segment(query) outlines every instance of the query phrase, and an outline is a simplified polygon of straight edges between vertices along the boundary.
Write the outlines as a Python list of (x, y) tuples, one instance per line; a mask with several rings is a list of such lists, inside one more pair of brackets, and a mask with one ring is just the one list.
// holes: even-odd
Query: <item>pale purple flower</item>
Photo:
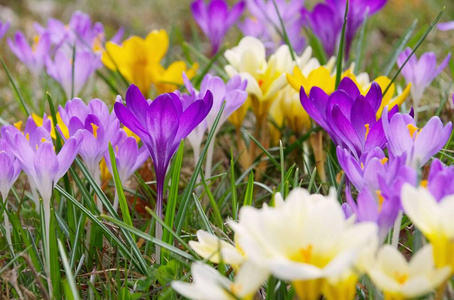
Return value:
[(422, 129), (417, 127), (415, 121), (410, 115), (397, 113), (388, 119), (388, 111), (386, 106), (383, 112), (382, 120), (384, 132), (388, 141), (387, 145), (390, 156), (398, 157), (406, 154), (406, 164), (416, 169), (423, 166), (429, 159), (440, 151), (447, 142), (451, 134), (452, 128), (451, 121), (444, 126), (440, 118), (433, 116)]
[(92, 99), (87, 106), (81, 99), (76, 98), (67, 102), (64, 108), (59, 105), (59, 112), (63, 122), (67, 127), (70, 138), (76, 134), (84, 136), (80, 146), (79, 152), (84, 161), (91, 176), (99, 183), (100, 171), (99, 165), (102, 158), (108, 151), (109, 142), (115, 145), (120, 137), (121, 139), (119, 121), (113, 111), (111, 113), (105, 103), (99, 99)]
[(32, 74), (39, 75), (40, 72), (42, 72), (45, 62), (49, 57), (49, 53), (51, 45), (50, 38), (47, 33), (35, 37), (33, 44), (32, 43), (31, 47), (26, 38), (22, 32), (18, 31), (15, 35), (14, 40), (8, 38), (7, 42), (9, 46), (12, 51), (21, 62), (25, 64)]
[(244, 1), (240, 1), (232, 7), (230, 11), (228, 9), (228, 5), (225, 0), (210, 0), (209, 4), (207, 5), (204, 0), (195, 0), (191, 5), (191, 9), (194, 19), (208, 38), (210, 39), (212, 46), (212, 53), (214, 54), (218, 51), (224, 37), (230, 28), (237, 22), (243, 11), (245, 6)]
[[(180, 94), (184, 109), (199, 99), (202, 99), (209, 90), (213, 95), (213, 104), (212, 108), (207, 116), (187, 137), (194, 151), (195, 164), (197, 162), (200, 156), (200, 147), (206, 131), (210, 131), (224, 101), (226, 102), (224, 109), (216, 129), (212, 142), (210, 146), (214, 145), (214, 139), (221, 126), (226, 122), (230, 115), (243, 105), (247, 98), (247, 92), (245, 91), (247, 84), (247, 80), (242, 80), (240, 76), (236, 75), (233, 77), (226, 83), (219, 77), (210, 75), (210, 74), (205, 75), (200, 87), (200, 91), (195, 90), (191, 83), (185, 74), (183, 76), (186, 88), (190, 94)], [(209, 161), (213, 150), (212, 147), (206, 160)], [(210, 163), (207, 162), (207, 167), (211, 168)]]
[[(183, 110), (182, 100), (174, 93), (163, 94), (159, 96), (153, 101), (149, 103), (140, 91), (135, 85), (131, 85), (128, 89), (126, 95), (126, 107), (122, 102), (120, 97), (115, 104), (115, 112), (118, 118), (124, 125), (141, 138), (153, 160), (157, 183), (157, 197), (156, 212), (158, 216), (162, 218), (162, 208), (165, 176), (172, 157), (176, 151), (181, 141), (205, 119), (212, 107), (213, 103), (213, 96), (211, 92), (207, 92), (204, 98), (196, 101)], [(162, 233), (158, 228), (156, 232), (159, 238)]]
[[(331, 56), (336, 54), (341, 35), (346, 5), (346, 0), (326, 0), (326, 2), (317, 4), (311, 13), (305, 9), (301, 10), (307, 26), (310, 27), (313, 32), (321, 42), (327, 55)], [(364, 21), (366, 14), (372, 15), (382, 9), (388, 0), (349, 0), (349, 10), (347, 18), (347, 22), (345, 38), (346, 58), (349, 56), (350, 48), (356, 33)]]
[(446, 196), (454, 194), (454, 166), (446, 166), (439, 160), (435, 158), (432, 162), (426, 184), (427, 184), (427, 187), (436, 200), (438, 201), (442, 200)]
[(20, 173), (21, 169), (19, 162), (15, 157), (8, 144), (4, 139), (0, 139), (0, 191), (3, 201), (6, 201), (9, 192), (12, 186), (18, 177)]
[(293, 48), (297, 53), (304, 49), (305, 42), (302, 33), (302, 24), (300, 12), (304, 5), (304, 1), (298, 0), (275, 0), (279, 12), (278, 16), (273, 0), (247, 0), (247, 8), (251, 16), (238, 26), (245, 36), (252, 36), (260, 39), (269, 51), (274, 52), (280, 45), (284, 44), (282, 28), (279, 18), (280, 14), (282, 20), (291, 44)]
[(10, 23), (8, 22), (4, 22), (0, 21), (0, 39), (2, 39), (9, 29), (10, 27)]
[(450, 22), (439, 23), (437, 26), (438, 29), (442, 31), (445, 31), (454, 30), (454, 21), (450, 21)]
[(57, 51), (53, 60), (49, 57), (46, 57), (46, 63), (47, 73), (55, 80), (60, 83), (68, 99), (69, 98), (80, 95), (79, 93), (91, 75), (101, 66), (100, 63), (99, 57), (90, 51), (76, 51), (75, 57), (75, 61), (72, 60), (72, 55), (65, 54), (65, 52), (60, 49)]
[[(20, 164), (23, 170), (28, 176), (32, 189), (36, 189), (42, 198), (46, 233), (44, 240), (46, 245), (45, 250), (47, 267), (49, 268), (50, 261), (49, 244), (51, 199), (53, 188), (68, 170), (78, 153), (80, 142), (80, 138), (74, 137), (67, 139), (57, 155), (49, 131), (43, 127), (36, 127), (25, 135), (18, 130), (13, 126), (6, 126), (1, 130), (12, 152)], [(39, 200), (35, 199), (37, 207), (39, 207)], [(45, 115), (43, 119), (47, 119)]]
[[(402, 70), (402, 74), (406, 80), (407, 84), (411, 84), (411, 93), (415, 110), (419, 107), (419, 104), (425, 90), (432, 82), (443, 70), (448, 64), (451, 58), (450, 52), (438, 67), (437, 64), (437, 58), (434, 52), (426, 52), (418, 59), (414, 54), (409, 60)], [(397, 60), (398, 65), (400, 68), (410, 55), (413, 49), (409, 48), (406, 48), (399, 56)]]

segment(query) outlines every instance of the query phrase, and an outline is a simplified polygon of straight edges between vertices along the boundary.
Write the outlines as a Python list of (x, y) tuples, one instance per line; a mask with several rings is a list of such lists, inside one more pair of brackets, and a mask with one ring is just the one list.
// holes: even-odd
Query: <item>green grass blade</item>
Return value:
[(186, 212), (188, 208), (189, 204), (189, 198), (190, 198), (194, 188), (197, 181), (198, 176), (201, 170), (203, 162), (206, 156), (207, 150), (215, 133), (217, 127), (222, 114), (225, 107), (226, 102), (224, 101), (223, 105), (222, 105), (216, 118), (206, 140), (205, 145), (198, 162), (197, 163), (188, 185), (187, 185), (183, 194), (181, 205), (176, 218), (176, 233), (179, 234), (183, 227), (184, 221), (185, 223)]
[[(114, 150), (112, 147), (111, 143), (109, 141), (109, 155), (110, 157), (113, 174), (115, 185), (116, 192), (118, 197), (120, 208), (122, 213), (123, 221), (127, 224), (132, 226), (132, 221), (123, 188), (118, 172)], [(133, 238), (134, 240), (134, 235)]]
[(248, 206), (252, 205), (254, 188), (254, 173), (252, 172), (250, 172), (248, 179), (246, 191), (244, 201), (244, 206)]
[(273, 164), (281, 171), (281, 166), (279, 163), (260, 142), (252, 135), (246, 130), (243, 129), (244, 131), (249, 137), (268, 157)]
[(367, 30), (367, 26), (369, 18), (368, 14), (365, 14), (363, 25), (362, 24), (361, 29), (358, 41), (356, 54), (355, 63), (354, 74), (358, 74), (359, 72), (361, 63), (363, 58), (365, 45), (364, 42)]
[(213, 209), (213, 212), (216, 224), (222, 231), (224, 228), (224, 226), (222, 218), (219, 207), (216, 202), (208, 186), (202, 171), (201, 174), (201, 180), (211, 205)]
[(70, 289), (69, 291), (65, 290), (65, 293), (66, 299), (71, 299), (78, 300), (80, 299), (75, 280), (73, 275), (71, 271), (71, 268), (68, 262), (68, 259), (63, 246), (60, 240), (58, 240), (58, 247), (62, 261), (66, 276), (66, 278), (69, 284)]
[(385, 66), (382, 72), (383, 76), (388, 76), (390, 73), (395, 64), (400, 53), (402, 52), (412, 36), (418, 22), (417, 20), (414, 20), (410, 27), (407, 29), (403, 36), (402, 36), (394, 47), (391, 53), (385, 61), (384, 66)]
[(193, 195), (193, 199), (196, 206), (198, 212), (205, 227), (206, 231), (207, 231), (212, 234), (214, 234), (210, 224), (209, 220), (204, 211), (200, 201), (196, 194), (194, 192)]
[(238, 213), (237, 215), (238, 210), (237, 199), (237, 194), (235, 180), (235, 173), (234, 171), (235, 169), (234, 166), (233, 151), (231, 148), (230, 172), (231, 171), (230, 177), (230, 181), (232, 205), (232, 214), (233, 220), (237, 220), (238, 218)]
[(294, 51), (289, 38), (283, 21), (281, 16), (277, 5), (275, 0), (272, 0), (274, 5), (275, 10), (278, 16), (279, 20), (283, 35), (284, 41), (286, 43), (289, 48), (290, 53), (293, 61), (296, 61), (296, 59)]
[(60, 288), (61, 276), (59, 262), (58, 258), (57, 239), (58, 239), (57, 234), (57, 226), (56, 221), (55, 212), (53, 208), (51, 208), (50, 228), (49, 238), (48, 236), (50, 249), (48, 249), (50, 256), (50, 273), (52, 284), (53, 294), (56, 299), (61, 299), (60, 292)]
[(337, 89), (340, 83), (343, 71), (342, 69), (344, 52), (345, 36), (347, 22), (347, 18), (349, 9), (349, 0), (346, 1), (346, 6), (345, 10), (344, 19), (341, 36), (338, 52), (337, 61), (336, 76), (335, 89)]
[(0, 55), (0, 62), (1, 62), (4, 69), (11, 84), (12, 85), (23, 111), (28, 117), (30, 114), (27, 108), (24, 100), (15, 83), (4, 61), (2, 57)]

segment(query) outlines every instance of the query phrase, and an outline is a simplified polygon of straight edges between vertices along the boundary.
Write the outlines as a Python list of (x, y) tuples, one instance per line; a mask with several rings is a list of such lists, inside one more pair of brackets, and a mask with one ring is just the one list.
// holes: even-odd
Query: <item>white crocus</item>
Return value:
[(172, 288), (185, 297), (192, 299), (208, 300), (212, 299), (221, 300), (230, 300), (239, 299), (252, 300), (257, 291), (261, 285), (268, 277), (268, 273), (255, 265), (251, 263), (245, 263), (236, 275), (233, 282), (221, 275), (218, 271), (211, 267), (200, 262), (192, 263), (191, 271), (193, 282), (189, 283), (174, 280), (171, 284)]
[(449, 266), (454, 272), (454, 195), (450, 195), (445, 197), (438, 202), (429, 191), (425, 187), (421, 187), (416, 188), (406, 183), (402, 190), (402, 203), (404, 211), (411, 220), (414, 225), (420, 230), (433, 246), (433, 253), (436, 266), (439, 267)]
[(379, 251), (375, 262), (371, 267), (368, 273), (374, 284), (384, 292), (385, 299), (411, 299), (422, 296), (431, 292), (445, 281), (448, 277), (450, 273), (450, 268), (446, 267), (437, 269), (434, 264), (432, 252), (433, 250), (432, 245), (428, 244), (419, 250), (413, 257), (410, 262), (407, 262), (404, 256), (396, 249), (390, 245), (383, 246)]
[(221, 262), (231, 265), (237, 269), (245, 260), (245, 258), (240, 250), (233, 245), (224, 241), (213, 235), (203, 230), (198, 230), (197, 235), (198, 241), (189, 241), (189, 246), (198, 254), (205, 259), (217, 264)]
[[(358, 261), (363, 250), (377, 238), (377, 224), (367, 222), (356, 224), (346, 219), (333, 189), (329, 196), (311, 195), (304, 189), (295, 189), (289, 195), (284, 203), (280, 194), (276, 195), (277, 203), (281, 203), (277, 208), (265, 206), (261, 209), (250, 207), (243, 207), (240, 212), (239, 223), (229, 222), (235, 232), (238, 244), (250, 260), (270, 270), (273, 275), (280, 279), (293, 282), (298, 296), (303, 299), (318, 298), (323, 291), (324, 286), (331, 283), (331, 290), (343, 290), (347, 284), (350, 288), (356, 283), (348, 275), (350, 271), (356, 271), (353, 267)], [(332, 279), (329, 283), (326, 279)]]

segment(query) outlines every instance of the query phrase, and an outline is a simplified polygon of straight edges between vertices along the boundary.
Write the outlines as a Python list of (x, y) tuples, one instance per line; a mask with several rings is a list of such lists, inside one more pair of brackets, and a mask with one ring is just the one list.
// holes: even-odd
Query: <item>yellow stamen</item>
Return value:
[(116, 154), (117, 153), (119, 152), (119, 148), (117, 144), (115, 147)]
[(364, 165), (361, 161), (361, 169), (364, 170)]
[(386, 162), (388, 162), (388, 158), (384, 157), (386, 158), (381, 159), (380, 161), (382, 165), (385, 165)]
[(368, 124), (366, 124), (364, 125), (366, 129), (365, 138), (367, 140), (368, 135), (370, 131), (370, 125)]
[(37, 48), (38, 44), (40, 40), (40, 36), (39, 35), (35, 35), (33, 39), (32, 52), (35, 52)]
[[(410, 136), (413, 138), (415, 137), (415, 139), (420, 132), (420, 129), (417, 127), (411, 124), (408, 124), (407, 127), (409, 131)], [(416, 133), (416, 137), (415, 135)]]
[(427, 188), (428, 184), (428, 180), (421, 180), (420, 185), (421, 186)]
[(26, 137), (27, 141), (31, 140), (30, 139), (29, 134), (28, 132), (25, 137)]
[(18, 121), (18, 122), (13, 123), (14, 127), (15, 127), (19, 130), (21, 130), (21, 127), (23, 123), (22, 121)]
[(408, 274), (401, 274), (397, 272), (395, 272), (395, 278), (398, 283), (402, 285), (403, 284), (407, 281), (409, 277)]
[(92, 123), (90, 124), (92, 127), (93, 131), (93, 135), (96, 139), (97, 137), (97, 131), (99, 127), (100, 126), (95, 125), (97, 124)]
[(41, 139), (41, 143), (46, 142), (47, 141), (43, 136)]
[(231, 283), (230, 286), (230, 292), (234, 295), (238, 295), (239, 293), (242, 289), (243, 288), (241, 284), (239, 284)]
[(303, 263), (310, 263), (312, 259), (312, 256), (313, 246), (310, 244), (305, 248), (300, 249), (300, 253), (302, 260)]
[(380, 212), (382, 208), (383, 203), (385, 199), (384, 198), (382, 195), (380, 190), (378, 190), (377, 189), (376, 194), (378, 198), (378, 212)]

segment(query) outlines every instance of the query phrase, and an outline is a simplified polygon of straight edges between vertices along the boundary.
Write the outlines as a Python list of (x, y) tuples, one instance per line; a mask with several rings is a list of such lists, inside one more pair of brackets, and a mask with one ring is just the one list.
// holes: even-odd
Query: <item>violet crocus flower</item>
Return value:
[[(156, 211), (158, 216), (162, 219), (162, 208), (165, 176), (172, 157), (176, 151), (182, 139), (188, 136), (207, 116), (213, 105), (213, 97), (212, 93), (208, 91), (203, 98), (194, 102), (184, 110), (180, 97), (173, 93), (162, 94), (150, 103), (145, 98), (136, 85), (131, 85), (126, 92), (126, 106), (122, 104), (121, 97), (117, 98), (115, 105), (115, 113), (120, 121), (140, 138), (146, 146), (154, 164), (157, 184), (157, 196)], [(157, 228), (157, 238), (161, 237), (162, 232)]]
[[(13, 126), (4, 126), (2, 132), (12, 152), (20, 164), (22, 169), (27, 175), (30, 181), (32, 188), (38, 191), (43, 201), (43, 205), (46, 234), (45, 238), (46, 242), (46, 246), (45, 250), (48, 266), (49, 268), (49, 251), (50, 213), (52, 192), (54, 187), (60, 179), (68, 170), (78, 153), (81, 138), (75, 137), (68, 138), (57, 155), (49, 131), (43, 127), (35, 127), (25, 135)], [(34, 122), (30, 116), (29, 123)], [(36, 206), (39, 207), (39, 201)], [(46, 115), (43, 119), (47, 119)]]
[(454, 21), (448, 21), (450, 22), (446, 22), (437, 24), (437, 28), (442, 31), (445, 31), (454, 30)]
[(435, 158), (432, 162), (427, 180), (421, 182), (421, 184), (425, 185), (437, 201), (439, 201), (445, 197), (454, 194), (454, 166), (446, 166), (439, 160)]
[[(402, 70), (402, 73), (407, 83), (408, 84), (412, 83), (411, 94), (413, 101), (414, 109), (417, 111), (425, 89), (430, 86), (431, 82), (439, 75), (448, 64), (451, 58), (450, 52), (438, 67), (437, 64), (437, 58), (434, 52), (426, 52), (418, 59), (414, 54), (409, 60)], [(412, 50), (411, 48), (407, 48), (398, 56), (397, 63), (400, 68), (411, 54)]]
[(99, 57), (90, 51), (76, 51), (75, 57), (75, 61), (72, 60), (72, 55), (68, 56), (65, 52), (60, 49), (57, 51), (53, 60), (49, 57), (46, 57), (46, 62), (47, 73), (60, 84), (65, 92), (68, 99), (72, 98), (73, 96), (77, 96), (91, 75), (101, 66)]
[(380, 107), (382, 100), (382, 92), (380, 86), (374, 82), (366, 96), (362, 96), (355, 83), (346, 76), (341, 82), (337, 90), (329, 96), (321, 89), (317, 87), (312, 87), (308, 97), (302, 86), (300, 92), (300, 99), (302, 105), (311, 118), (321, 126), (330, 136), (335, 144), (347, 149), (359, 159), (362, 153), (368, 152), (376, 147), (384, 148), (386, 144), (386, 138), (384, 133), (381, 119), (376, 120), (376, 113)]
[(416, 171), (405, 165), (405, 155), (388, 159), (380, 148), (376, 148), (369, 152), (362, 155), (359, 162), (348, 150), (337, 147), (337, 154), (339, 162), (347, 177), (348, 181), (352, 183), (359, 192), (356, 202), (351, 198), (349, 183), (346, 190), (347, 204), (356, 216), (358, 222), (369, 221), (377, 223), (380, 229), (380, 236), (384, 238), (394, 223), (401, 209), (400, 198), (400, 192), (404, 183), (409, 183), (415, 185), (417, 181), (417, 175)]
[(230, 11), (228, 9), (228, 5), (225, 0), (211, 0), (209, 4), (207, 5), (204, 0), (194, 0), (191, 5), (191, 9), (194, 19), (208, 38), (210, 39), (212, 47), (212, 54), (217, 53), (224, 37), (227, 32), (237, 21), (243, 12), (245, 5), (244, 1), (239, 2), (232, 7)]
[[(127, 136), (126, 132), (122, 129), (120, 129), (119, 137), (114, 145), (112, 144), (115, 156), (115, 160), (119, 177), (121, 182), (125, 183), (137, 169), (141, 167), (145, 162), (148, 159), (149, 155), (145, 146), (139, 148), (136, 139), (133, 137)], [(113, 174), (112, 165), (109, 152), (104, 154), (107, 167), (111, 174)], [(118, 195), (116, 192), (113, 206), (116, 211), (118, 207)]]
[(21, 62), (25, 64), (32, 74), (36, 76), (41, 72), (45, 64), (46, 58), (48, 60), (51, 43), (49, 34), (45, 33), (39, 36), (36, 36), (32, 45), (30, 46), (26, 38), (23, 33), (19, 31), (15, 34), (14, 41), (8, 38), (7, 42), (9, 46), (12, 51)]
[[(239, 28), (245, 36), (252, 36), (261, 40), (270, 52), (274, 52), (280, 45), (284, 44), (282, 37), (282, 28), (279, 17), (280, 15), (288, 36), (293, 48), (297, 53), (304, 49), (305, 43), (302, 33), (302, 24), (299, 10), (303, 9), (304, 1), (296, 0), (247, 0), (247, 8), (252, 17), (246, 18), (244, 22), (239, 25)], [(274, 5), (274, 1), (279, 11), (279, 16)]]
[(244, 104), (247, 98), (247, 92), (245, 91), (247, 84), (247, 80), (242, 80), (239, 75), (235, 75), (226, 83), (219, 77), (206, 74), (200, 86), (200, 91), (195, 90), (191, 83), (185, 74), (183, 74), (184, 82), (189, 94), (182, 94), (181, 97), (184, 109), (199, 99), (203, 99), (209, 90), (213, 93), (213, 106), (205, 120), (200, 123), (187, 137), (194, 151), (194, 159), (196, 164), (200, 156), (200, 147), (206, 131), (210, 131), (219, 112), (225, 100), (226, 103), (224, 109), (207, 152), (207, 160), (205, 174), (207, 178), (211, 176), (211, 168), (215, 137), (220, 128), (235, 111)]
[[(346, 6), (346, 0), (326, 0), (326, 2), (317, 4), (311, 13), (305, 9), (301, 11), (307, 25), (320, 40), (328, 56), (332, 56), (336, 53), (338, 46), (340, 40)], [(345, 38), (346, 58), (349, 56), (351, 45), (358, 30), (364, 22), (366, 14), (372, 15), (382, 9), (388, 0), (349, 0), (349, 10), (347, 18), (347, 24)]]
[(102, 158), (108, 151), (109, 142), (115, 145), (121, 136), (119, 130), (120, 128), (119, 121), (113, 111), (111, 113), (103, 101), (99, 99), (93, 99), (86, 105), (79, 97), (67, 102), (64, 108), (59, 105), (59, 111), (61, 119), (68, 129), (69, 137), (79, 134), (83, 136), (79, 152), (90, 174), (99, 185), (100, 183), (100, 169), (99, 165)]
[(0, 39), (2, 39), (9, 29), (10, 27), (10, 23), (8, 22), (4, 22), (0, 21)]
[(406, 154), (406, 164), (415, 169), (422, 167), (433, 156), (440, 151), (447, 142), (451, 134), (452, 128), (451, 121), (444, 126), (440, 118), (435, 116), (430, 119), (422, 129), (418, 128), (414, 120), (410, 115), (397, 113), (389, 119), (387, 108), (385, 108), (382, 116), (384, 132), (388, 142), (388, 148), (390, 155), (396, 157)]

